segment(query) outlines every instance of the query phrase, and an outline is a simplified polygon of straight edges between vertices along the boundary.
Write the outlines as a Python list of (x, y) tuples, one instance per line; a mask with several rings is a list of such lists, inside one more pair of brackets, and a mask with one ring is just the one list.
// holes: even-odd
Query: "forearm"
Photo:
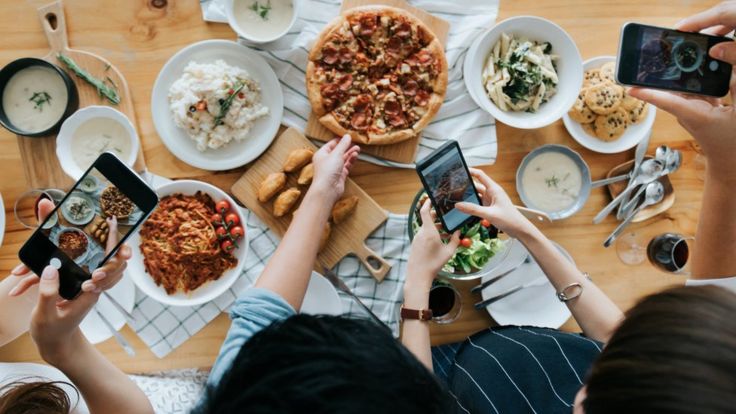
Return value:
[(14, 288), (21, 279), (13, 276), (7, 276), (4, 280), (0, 281), (0, 315), (5, 315), (5, 317), (0, 319), (0, 347), (12, 341), (29, 329), (32, 311), (36, 303), (36, 299), (38, 295), (38, 290), (37, 286), (32, 286), (26, 292), (19, 296), (9, 296), (9, 292)]
[(719, 278), (736, 276), (736, 222), (736, 195), (734, 191), (736, 184), (736, 179), (724, 178), (723, 174), (716, 172), (709, 166), (707, 170), (703, 198), (692, 257), (692, 279), (698, 279)]
[(333, 205), (327, 201), (325, 195), (318, 190), (309, 189), (286, 233), (256, 283), (256, 287), (272, 290), (281, 296), (296, 310), (300, 309), (318, 253), (320, 239)]
[(67, 352), (65, 358), (44, 357), (47, 361), (61, 370), (72, 382), (79, 391), (87, 404), (92, 414), (103, 413), (107, 414), (124, 413), (153, 413), (153, 409), (147, 397), (138, 386), (93, 347), (83, 336), (78, 327), (69, 348), (73, 352)]
[(518, 237), (535, 259), (549, 279), (557, 292), (574, 283), (578, 283), (582, 286), (583, 290), (580, 296), (565, 303), (585, 334), (589, 337), (605, 343), (623, 318), (623, 314), (605, 293), (581, 273), (555, 246), (542, 232), (532, 225)]
[[(433, 370), (431, 351), (431, 346), (429, 328), (429, 322), (414, 320), (403, 320), (402, 325), (401, 342), (408, 349), (431, 371)], [(404, 287), (404, 307), (412, 309), (429, 309), (429, 291), (432, 283), (418, 282), (408, 279)]]

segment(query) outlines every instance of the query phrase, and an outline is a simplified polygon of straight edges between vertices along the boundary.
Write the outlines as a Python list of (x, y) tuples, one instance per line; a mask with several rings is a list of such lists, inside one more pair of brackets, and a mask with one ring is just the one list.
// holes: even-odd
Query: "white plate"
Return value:
[[(595, 152), (609, 154), (622, 152), (634, 147), (643, 139), (645, 139), (651, 132), (656, 115), (656, 109), (653, 105), (649, 104), (647, 116), (640, 124), (630, 125), (619, 139), (611, 142), (604, 141), (589, 135), (584, 131), (579, 123), (572, 120), (566, 112), (563, 117), (563, 121), (566, 128), (573, 138), (579, 143), (585, 147)], [(583, 67), (585, 71), (600, 67), (604, 64), (616, 60), (615, 56), (602, 56), (589, 59), (585, 62)]]
[(321, 314), (334, 315), (338, 315), (342, 314), (342, 302), (337, 291), (331, 283), (320, 274), (313, 272), (301, 307), (300, 313), (315, 315)]
[[(229, 289), (241, 274), (249, 246), (249, 235), (247, 229), (244, 238), (239, 241), (240, 248), (236, 249), (234, 254), (238, 261), (236, 267), (228, 270), (217, 280), (208, 282), (193, 291), (188, 293), (178, 292), (169, 296), (163, 287), (157, 286), (151, 276), (146, 273), (143, 261), (143, 256), (140, 250), (140, 236), (138, 232), (130, 236), (128, 243), (132, 251), (132, 256), (128, 263), (126, 272), (142, 292), (152, 298), (164, 304), (176, 306), (195, 306), (211, 301)], [(156, 194), (160, 197), (176, 193), (191, 195), (201, 191), (211, 196), (215, 202), (225, 199), (234, 207), (241, 220), (245, 218), (245, 209), (239, 208), (233, 199), (223, 191), (218, 188), (206, 183), (192, 180), (180, 180), (163, 184), (156, 189)]]
[[(176, 53), (162, 68), (154, 84), (151, 101), (152, 115), (156, 130), (166, 147), (180, 160), (194, 167), (215, 171), (231, 169), (244, 165), (254, 160), (266, 150), (277, 133), (283, 115), (283, 93), (277, 77), (273, 70), (260, 55), (243, 45), (228, 40), (206, 40), (188, 46)], [(219, 149), (208, 149), (203, 152), (198, 151), (195, 143), (183, 130), (175, 125), (169, 106), (168, 95), (171, 85), (181, 76), (186, 65), (191, 61), (202, 63), (211, 63), (219, 59), (224, 60), (227, 64), (245, 69), (260, 84), (262, 104), (269, 108), (269, 115), (255, 121), (247, 139), (239, 142), (233, 141)]]
[[(558, 120), (575, 103), (583, 78), (582, 59), (575, 43), (565, 31), (553, 22), (539, 17), (529, 16), (518, 16), (504, 20), (480, 36), (468, 51), (464, 64), (464, 78), (466, 86), (474, 100), (497, 120), (515, 128), (526, 129), (542, 128)], [(499, 40), (501, 33), (523, 36), (535, 41), (549, 41), (552, 45), (552, 53), (560, 57), (556, 62), (559, 81), (556, 94), (535, 113), (503, 111), (496, 106), (487, 95), (482, 80), (482, 73), (487, 59), (495, 43)]]
[[(112, 333), (95, 312), (91, 310), (80, 324), (80, 329), (90, 343), (96, 344), (104, 341), (112, 337)], [(124, 275), (122, 279), (112, 288), (106, 292), (112, 297), (126, 310), (131, 312), (135, 303), (135, 285), (129, 276)], [(104, 295), (100, 295), (96, 308), (113, 326), (118, 331), (125, 325), (126, 321), (124, 317)]]
[[(526, 325), (553, 328), (558, 328), (568, 320), (571, 314), (566, 305), (557, 299), (555, 288), (548, 282), (544, 285), (526, 288), (489, 305), (487, 310), (493, 319), (501, 326), (512, 325)], [(544, 272), (529, 254), (531, 262), (523, 264), (512, 272), (482, 291), (482, 296), (484, 300), (503, 293), (521, 284), (532, 281), (540, 277), (545, 277)], [(522, 243), (515, 243), (507, 261), (509, 264), (518, 263), (518, 257), (522, 256), (527, 252)], [(574, 262), (572, 258), (562, 247), (555, 243), (557, 247), (570, 261)], [(483, 278), (483, 281), (504, 270), (500, 268), (496, 272)]]
[(5, 212), (3, 200), (1, 193), (0, 196), (0, 246), (2, 246), (5, 230)]

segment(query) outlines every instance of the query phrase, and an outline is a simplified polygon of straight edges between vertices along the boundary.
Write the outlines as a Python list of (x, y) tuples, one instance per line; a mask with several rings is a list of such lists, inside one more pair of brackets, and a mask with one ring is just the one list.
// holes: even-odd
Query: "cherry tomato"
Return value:
[(219, 239), (227, 236), (228, 232), (227, 231), (224, 227), (216, 227), (215, 231)]
[(227, 253), (229, 253), (233, 251), (234, 250), (234, 246), (231, 240), (225, 240), (221, 242), (220, 246), (223, 251)]
[(232, 88), (228, 90), (228, 94), (231, 95), (234, 93), (234, 88), (233, 90)]
[(216, 211), (217, 211), (221, 214), (225, 214), (226, 212), (230, 210), (230, 206), (229, 202), (225, 200), (222, 200), (216, 203)]
[(239, 239), (244, 236), (244, 229), (240, 226), (235, 226), (230, 229), (230, 236), (234, 239)]
[(216, 213), (217, 214), (213, 214), (210, 219), (211, 223), (216, 224), (221, 224), (223, 219), (221, 215)]
[(480, 222), (483, 227), (488, 228), (492, 225), (491, 224), (487, 219), (484, 219)]
[(469, 238), (463, 238), (460, 243), (462, 246), (467, 248), (471, 247), (472, 243), (472, 240)]
[(239, 218), (236, 214), (232, 213), (225, 215), (225, 223), (229, 226), (231, 226), (239, 224)]
[(243, 92), (239, 92), (241, 93), (238, 93), (238, 98), (240, 99), (244, 99), (245, 97), (244, 93)]

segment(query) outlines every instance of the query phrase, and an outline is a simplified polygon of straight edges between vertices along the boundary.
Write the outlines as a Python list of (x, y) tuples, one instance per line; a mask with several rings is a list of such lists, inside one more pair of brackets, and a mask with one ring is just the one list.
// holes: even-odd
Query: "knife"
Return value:
[[(638, 144), (635, 151), (634, 166), (633, 164), (632, 174), (627, 185), (630, 186), (635, 178), (637, 174), (638, 169), (642, 162), (646, 154), (649, 145), (651, 134), (651, 130)], [(629, 200), (629, 196), (625, 195), (618, 207), (617, 218), (620, 218), (623, 213), (623, 206), (627, 204)]]
[(477, 310), (481, 310), (485, 308), (489, 305), (493, 303), (517, 292), (524, 289), (532, 287), (545, 285), (548, 281), (547, 276), (542, 276), (527, 283), (520, 285), (509, 290), (503, 293), (498, 295), (474, 304), (474, 308)]

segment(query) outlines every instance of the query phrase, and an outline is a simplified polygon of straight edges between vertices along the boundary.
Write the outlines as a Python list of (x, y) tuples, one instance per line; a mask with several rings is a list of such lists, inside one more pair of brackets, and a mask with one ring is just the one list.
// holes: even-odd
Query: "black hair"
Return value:
[(240, 350), (232, 365), (219, 384), (207, 388), (205, 397), (197, 412), (225, 414), (232, 413), (331, 413), (350, 414), (379, 413), (424, 414), (453, 412), (454, 403), (436, 377), (393, 337), (389, 331), (371, 321), (344, 317), (298, 315), (277, 322), (253, 336)]
[(645, 298), (627, 313), (627, 317), (616, 331), (594, 364), (587, 382), (587, 396), (582, 404), (586, 414), (631, 413), (676, 413), (722, 414), (736, 412), (736, 294), (716, 286), (676, 287)]

